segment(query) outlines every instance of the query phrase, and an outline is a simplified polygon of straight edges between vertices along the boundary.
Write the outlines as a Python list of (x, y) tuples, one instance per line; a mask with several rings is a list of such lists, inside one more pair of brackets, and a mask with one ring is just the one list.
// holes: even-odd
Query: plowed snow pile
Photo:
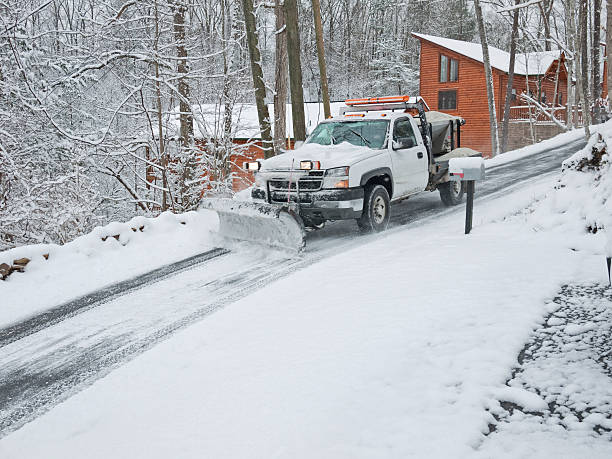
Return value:
[(116, 222), (100, 227), (62, 246), (51, 244), (40, 244), (20, 247), (0, 252), (0, 263), (13, 264), (14, 260), (25, 258), (30, 259), (23, 272), (14, 272), (4, 280), (0, 280), (0, 327), (15, 322), (31, 315), (110, 284), (137, 276), (162, 266), (208, 250), (212, 247), (211, 231), (215, 231), (218, 222), (215, 214), (208, 211), (199, 211), (177, 215), (167, 212), (155, 218), (136, 217), (125, 223)]

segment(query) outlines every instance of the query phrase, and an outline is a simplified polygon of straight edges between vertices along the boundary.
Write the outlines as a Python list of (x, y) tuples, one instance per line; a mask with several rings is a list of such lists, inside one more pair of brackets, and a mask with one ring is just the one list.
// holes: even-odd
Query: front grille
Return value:
[(298, 193), (290, 194), (286, 192), (279, 191), (275, 191), (270, 194), (270, 202), (281, 203), (285, 203), (289, 202), (311, 204), (313, 201), (312, 195), (305, 193), (299, 193), (299, 200), (297, 194)]
[(323, 179), (324, 171), (310, 171), (307, 176), (303, 176), (298, 179), (297, 177), (290, 182), (288, 177), (270, 179), (268, 183), (271, 191), (288, 191), (289, 189), (292, 191), (298, 190), (303, 191), (317, 191), (321, 189)]

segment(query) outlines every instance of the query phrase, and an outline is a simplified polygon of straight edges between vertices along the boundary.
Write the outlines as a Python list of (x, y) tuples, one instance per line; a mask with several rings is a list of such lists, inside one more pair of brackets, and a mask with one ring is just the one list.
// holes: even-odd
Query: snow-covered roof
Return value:
[[(550, 67), (553, 62), (560, 57), (561, 52), (559, 50), (551, 51), (525, 53), (516, 53), (514, 74), (525, 75), (537, 75), (544, 74)], [(411, 33), (417, 38), (425, 40), (480, 62), (483, 62), (482, 47), (480, 43), (475, 43), (441, 37), (417, 33)], [(490, 63), (492, 67), (507, 73), (509, 69), (510, 53), (491, 46), (489, 46)]]
[[(222, 131), (224, 108), (215, 104), (193, 105), (195, 136), (201, 138), (218, 136)], [(233, 137), (240, 139), (261, 138), (256, 105), (242, 102), (241, 104), (235, 104), (233, 110), (232, 125), (234, 130)], [(315, 102), (308, 102), (304, 104), (306, 128), (308, 134), (325, 118), (323, 104)], [(291, 105), (287, 103), (286, 110), (286, 128), (287, 136), (293, 138), (293, 127)], [(332, 102), (330, 107), (332, 116), (337, 116), (341, 107), (345, 107), (344, 102)], [(274, 104), (268, 104), (269, 114), (274, 125)]]

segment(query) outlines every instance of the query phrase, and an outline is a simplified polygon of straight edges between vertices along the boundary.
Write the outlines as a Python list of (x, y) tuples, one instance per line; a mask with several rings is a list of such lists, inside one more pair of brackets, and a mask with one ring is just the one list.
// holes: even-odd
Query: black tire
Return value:
[(462, 202), (465, 190), (465, 185), (463, 181), (449, 181), (439, 185), (438, 188), (440, 195), (441, 200), (445, 206), (454, 206), (459, 204)]
[(388, 225), (390, 217), (390, 202), (389, 195), (385, 187), (381, 185), (370, 185), (366, 187), (364, 195), (364, 206), (362, 216), (357, 221), (360, 230), (364, 232), (377, 232), (384, 231)]

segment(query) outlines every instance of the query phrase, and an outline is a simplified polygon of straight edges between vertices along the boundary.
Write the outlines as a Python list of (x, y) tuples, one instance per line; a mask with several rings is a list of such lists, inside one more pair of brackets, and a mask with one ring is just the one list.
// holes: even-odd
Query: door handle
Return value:
[(417, 155), (417, 156), (419, 159), (423, 158), (423, 154), (422, 152), (418, 152)]

